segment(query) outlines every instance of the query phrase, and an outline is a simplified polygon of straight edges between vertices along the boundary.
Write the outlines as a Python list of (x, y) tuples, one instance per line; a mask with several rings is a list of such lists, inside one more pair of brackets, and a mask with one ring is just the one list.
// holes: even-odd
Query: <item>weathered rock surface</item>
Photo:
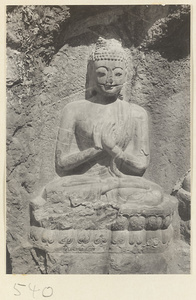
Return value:
[(191, 219), (191, 174), (190, 170), (184, 174), (182, 178), (180, 178), (174, 187), (172, 193), (172, 195), (176, 196), (179, 202), (178, 207), (179, 215), (181, 219), (180, 228), (181, 234), (183, 239), (190, 244), (190, 239)]
[[(30, 250), (32, 246), (28, 241), (30, 230), (29, 205), (30, 200), (39, 195), (42, 188), (56, 176), (54, 161), (54, 154), (56, 138), (61, 110), (67, 103), (84, 97), (85, 93), (86, 71), (86, 63), (90, 52), (99, 35), (105, 37), (121, 39), (129, 54), (132, 67), (125, 90), (126, 95), (131, 101), (144, 107), (149, 113), (151, 120), (151, 164), (145, 176), (159, 184), (169, 193), (177, 180), (190, 168), (190, 113), (189, 109), (190, 93), (189, 22), (189, 6), (157, 6), (95, 6), (91, 7), (79, 6), (8, 6), (7, 21), (7, 170), (7, 243), (11, 264), (8, 272), (19, 273), (35, 273), (42, 272)], [(178, 257), (188, 257), (187, 246), (181, 243), (178, 247)], [(136, 273), (145, 272), (145, 262), (142, 272), (136, 263), (130, 267)], [(113, 272), (130, 273), (130, 269), (122, 262), (123, 268)], [(106, 257), (100, 257), (101, 265), (106, 266)], [(181, 266), (181, 272), (186, 273), (189, 267)], [(173, 273), (165, 268), (162, 272)], [(183, 263), (188, 266), (187, 260)]]

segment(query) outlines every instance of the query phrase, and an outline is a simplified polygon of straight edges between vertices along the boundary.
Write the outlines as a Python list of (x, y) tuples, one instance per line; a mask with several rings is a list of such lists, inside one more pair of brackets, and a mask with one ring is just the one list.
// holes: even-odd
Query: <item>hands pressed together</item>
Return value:
[(117, 142), (116, 136), (117, 137), (116, 133), (115, 124), (111, 122), (99, 122), (94, 126), (93, 131), (93, 137), (96, 150), (97, 149), (105, 150), (110, 153), (111, 153), (112, 149), (116, 146)]

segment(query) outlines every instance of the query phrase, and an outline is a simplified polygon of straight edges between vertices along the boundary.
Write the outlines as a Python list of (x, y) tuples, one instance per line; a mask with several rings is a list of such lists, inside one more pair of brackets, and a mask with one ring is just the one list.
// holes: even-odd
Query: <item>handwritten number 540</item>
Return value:
[(17, 296), (21, 296), (22, 294), (22, 290), (27, 287), (30, 292), (31, 290), (33, 298), (35, 298), (35, 293), (41, 291), (42, 295), (44, 298), (48, 298), (52, 296), (53, 294), (53, 288), (49, 286), (48, 287), (44, 287), (42, 290), (42, 292), (40, 289), (36, 289), (36, 285), (35, 284), (32, 288), (31, 284), (31, 282), (28, 286), (24, 284), (22, 284), (18, 283), (14, 285), (14, 289), (15, 291), (14, 295)]

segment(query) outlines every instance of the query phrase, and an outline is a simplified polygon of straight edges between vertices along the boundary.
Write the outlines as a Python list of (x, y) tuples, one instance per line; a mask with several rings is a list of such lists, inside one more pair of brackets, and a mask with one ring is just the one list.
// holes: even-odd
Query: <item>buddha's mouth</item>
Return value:
[(119, 85), (105, 85), (106, 88), (110, 88), (118, 86)]
[(99, 84), (99, 86), (104, 87), (106, 89), (111, 89), (112, 88), (122, 86), (120, 85), (116, 85), (118, 84), (112, 85), (110, 85), (106, 84), (108, 85), (104, 84)]

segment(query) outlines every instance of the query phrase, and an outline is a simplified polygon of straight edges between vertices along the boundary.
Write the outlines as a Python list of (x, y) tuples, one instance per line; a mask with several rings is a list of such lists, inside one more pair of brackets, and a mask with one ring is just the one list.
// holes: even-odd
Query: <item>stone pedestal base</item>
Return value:
[(98, 253), (94, 254), (88, 253), (68, 253), (64, 254), (54, 253), (45, 253), (46, 266), (45, 273), (43, 268), (43, 273), (52, 274), (166, 274), (168, 267), (167, 262), (164, 255), (158, 254), (118, 254)]
[(186, 274), (190, 273), (190, 247), (182, 241), (176, 241), (171, 243), (165, 251), (161, 253), (136, 253), (138, 254), (130, 253), (83, 253), (79, 252), (71, 253), (51, 253), (43, 251), (43, 252), (39, 249), (32, 249), (32, 254), (40, 269), (41, 273), (46, 274)]
[(135, 207), (125, 206), (121, 207), (110, 225), (106, 224), (101, 228), (87, 230), (81, 224), (81, 228), (73, 228), (62, 230), (47, 228), (39, 226), (31, 226), (30, 239), (33, 247), (32, 254), (39, 266), (42, 273), (53, 274), (151, 274), (168, 273), (168, 260), (172, 261), (172, 252), (170, 250), (175, 242), (179, 237), (179, 220), (177, 210), (177, 200), (173, 197), (165, 196), (163, 203), (155, 207)]

